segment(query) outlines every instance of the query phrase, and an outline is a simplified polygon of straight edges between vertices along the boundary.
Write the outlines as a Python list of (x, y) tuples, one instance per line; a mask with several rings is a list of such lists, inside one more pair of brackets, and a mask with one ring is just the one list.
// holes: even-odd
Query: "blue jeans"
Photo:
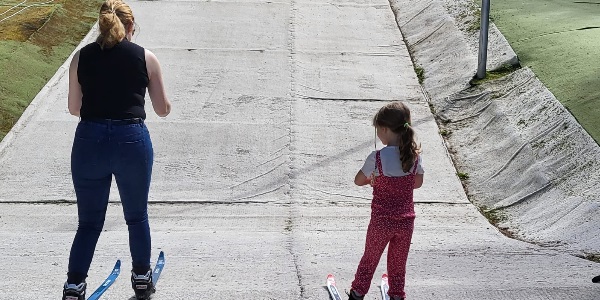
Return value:
[(114, 175), (121, 199), (124, 215), (129, 233), (129, 243), (133, 269), (150, 269), (151, 239), (147, 213), (148, 197), (153, 161), (153, 149), (148, 130), (144, 124), (124, 124), (111, 121), (96, 122), (81, 120), (77, 126), (71, 156), (71, 164), (72, 178), (76, 194), (79, 222), (77, 231), (71, 249), (68, 270), (68, 283), (80, 283), (86, 278), (105, 219), (112, 177)]

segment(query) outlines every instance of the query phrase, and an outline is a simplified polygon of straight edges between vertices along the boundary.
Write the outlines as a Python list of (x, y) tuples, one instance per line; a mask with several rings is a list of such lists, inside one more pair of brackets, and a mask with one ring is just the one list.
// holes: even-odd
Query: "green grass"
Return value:
[[(0, 141), (17, 121), (23, 112), (41, 89), (65, 61), (89, 30), (96, 20), (100, 5), (103, 1), (95, 0), (57, 0), (50, 5), (28, 9), (10, 19), (0, 23), (0, 79)], [(0, 13), (22, 1), (0, 1)], [(3, 15), (5, 17), (17, 11), (17, 9)]]
[(472, 32), (479, 31), (480, 29), (481, 21), (481, 11), (478, 6), (477, 9), (473, 9), (472, 11), (474, 18), (474, 19), (469, 25), (467, 29), (467, 31)]
[(485, 206), (480, 208), (481, 213), (486, 217), (491, 224), (497, 227), (498, 226), (500, 222), (502, 222), (506, 220), (506, 216), (500, 211), (496, 209), (491, 209)]
[(414, 65), (414, 70), (417, 76), (418, 80), (418, 82), (421, 84), (423, 84), (425, 77), (425, 71), (422, 67), (418, 65)]
[(457, 177), (459, 177), (460, 180), (466, 180), (470, 178), (469, 174), (467, 173), (462, 172), (458, 172), (456, 173)]
[(519, 57), (521, 65), (530, 67), (540, 79), (558, 99), (575, 117), (598, 143), (600, 139), (600, 62), (600, 28), (592, 28), (600, 26), (600, 1), (528, 0), (504, 0), (491, 2), (491, 14), (496, 25), (505, 36)]
[(440, 135), (446, 137), (450, 136), (451, 135), (451, 131), (444, 129), (440, 129), (442, 130), (439, 130)]
[(473, 78), (470, 82), (471, 85), (477, 85), (493, 80), (503, 77), (511, 73), (520, 68), (520, 66), (513, 66), (506, 64), (495, 70), (490, 71), (486, 71), (486, 73), (485, 77), (481, 79)]

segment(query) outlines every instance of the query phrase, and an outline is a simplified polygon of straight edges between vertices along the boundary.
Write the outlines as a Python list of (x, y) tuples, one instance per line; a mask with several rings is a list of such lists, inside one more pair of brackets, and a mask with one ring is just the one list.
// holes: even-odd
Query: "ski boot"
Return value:
[(83, 282), (79, 284), (68, 284), (66, 281), (63, 288), (63, 295), (62, 300), (85, 300), (86, 287), (86, 283), (84, 282)]
[(150, 296), (156, 291), (154, 285), (152, 281), (152, 268), (143, 275), (138, 275), (132, 271), (131, 281), (132, 283), (132, 288), (134, 289), (135, 295), (137, 299), (150, 299)]
[(365, 295), (361, 296), (356, 295), (355, 291), (351, 290), (349, 291), (351, 292), (346, 294), (349, 296), (348, 300), (363, 300)]

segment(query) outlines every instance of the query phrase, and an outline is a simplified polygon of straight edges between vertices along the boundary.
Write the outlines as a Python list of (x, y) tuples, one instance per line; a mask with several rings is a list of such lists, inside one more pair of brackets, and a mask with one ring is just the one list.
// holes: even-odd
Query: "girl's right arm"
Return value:
[(151, 52), (149, 50), (145, 50), (146, 65), (148, 74), (149, 81), (148, 88), (148, 92), (151, 99), (153, 108), (157, 115), (161, 117), (166, 117), (170, 113), (171, 109), (171, 104), (166, 95), (163, 82), (162, 74), (159, 62), (155, 55)]
[[(363, 186), (369, 184), (371, 184), (371, 177), (376, 167), (376, 151), (372, 151), (367, 157), (362, 167), (355, 176), (355, 178), (354, 183), (359, 186)], [(368, 177), (367, 174), (371, 174)]]
[(354, 179), (355, 184), (359, 186), (363, 186), (371, 183), (371, 179), (369, 178), (364, 174), (362, 170), (359, 170), (355, 177), (355, 181)]

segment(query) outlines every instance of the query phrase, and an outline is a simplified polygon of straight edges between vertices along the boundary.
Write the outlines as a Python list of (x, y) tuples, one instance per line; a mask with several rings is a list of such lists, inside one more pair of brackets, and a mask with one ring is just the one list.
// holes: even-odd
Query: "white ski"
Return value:
[(342, 299), (337, 289), (334, 276), (332, 274), (328, 274), (327, 279), (327, 288), (330, 294), (332, 300), (342, 300)]
[(382, 299), (385, 300), (390, 300), (390, 298), (388, 294), (389, 289), (388, 280), (388, 276), (385, 272), (382, 276), (380, 290), (381, 288)]

